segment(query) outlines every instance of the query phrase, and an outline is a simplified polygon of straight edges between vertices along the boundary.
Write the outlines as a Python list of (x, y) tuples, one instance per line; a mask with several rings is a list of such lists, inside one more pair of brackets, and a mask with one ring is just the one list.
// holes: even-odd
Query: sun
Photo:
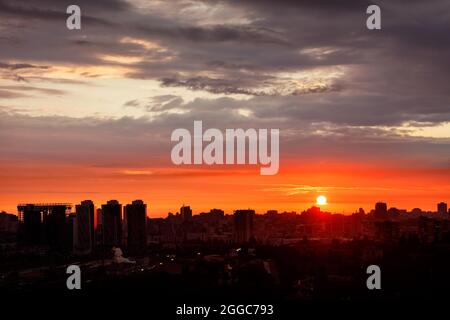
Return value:
[(323, 195), (319, 195), (316, 199), (316, 204), (319, 205), (327, 205), (327, 198)]

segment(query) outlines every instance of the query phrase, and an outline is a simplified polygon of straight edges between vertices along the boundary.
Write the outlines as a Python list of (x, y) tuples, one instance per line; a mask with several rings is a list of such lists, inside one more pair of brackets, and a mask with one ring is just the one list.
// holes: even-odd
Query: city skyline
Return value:
[[(334, 214), (314, 206), (300, 213), (271, 210), (259, 215), (252, 209), (237, 209), (230, 215), (217, 208), (195, 215), (189, 205), (183, 204), (176, 214), (168, 214), (166, 218), (147, 217), (147, 203), (139, 199), (127, 204), (111, 199), (96, 208), (92, 200), (83, 200), (74, 206), (68, 203), (51, 203), (19, 204), (20, 217), (0, 212), (0, 287), (11, 293), (39, 292), (48, 290), (62, 294), (68, 290), (81, 290), (87, 294), (125, 292), (131, 294), (150, 291), (157, 301), (185, 301), (186, 292), (195, 299), (219, 297), (222, 304), (225, 297), (244, 298), (251, 292), (252, 298), (278, 298), (277, 301), (308, 302), (321, 301), (325, 298), (335, 301), (357, 302), (366, 301), (411, 301), (411, 297), (430, 299), (447, 296), (450, 237), (450, 213), (446, 202), (436, 203), (435, 212), (423, 212), (417, 209), (410, 212), (392, 207), (383, 202), (374, 203), (369, 213), (361, 209), (351, 215)], [(367, 270), (377, 268), (382, 275), (374, 292), (374, 287), (367, 284), (371, 276)], [(70, 269), (76, 269), (81, 276), (76, 278)], [(316, 202), (325, 203), (326, 199), (319, 197)], [(98, 221), (93, 223), (95, 213)]]
[[(0, 228), (5, 247), (17, 249), (17, 246), (31, 249), (33, 253), (43, 249), (48, 253), (56, 253), (68, 257), (99, 255), (103, 257), (106, 251), (112, 250), (118, 261), (122, 259), (122, 247), (129, 254), (135, 256), (144, 256), (153, 245), (161, 246), (183, 244), (188, 246), (193, 243), (213, 244), (216, 249), (220, 247), (219, 243), (226, 245), (255, 244), (276, 246), (278, 242), (299, 243), (309, 238), (325, 242), (333, 239), (347, 241), (356, 241), (364, 239), (390, 241), (418, 240), (427, 243), (450, 240), (450, 211), (446, 202), (438, 202), (434, 212), (425, 212), (418, 208), (409, 211), (389, 206), (384, 202), (378, 202), (367, 212), (362, 208), (350, 215), (328, 212), (315, 205), (300, 213), (272, 210), (259, 214), (252, 209), (237, 209), (227, 215), (224, 210), (215, 208), (194, 215), (191, 206), (183, 204), (176, 213), (168, 213), (165, 218), (149, 217), (146, 203), (140, 199), (124, 205), (116, 199), (108, 201), (97, 208), (91, 200), (83, 200), (75, 206), (75, 212), (72, 211), (73, 205), (68, 203), (35, 203), (21, 204), (17, 205), (18, 217), (0, 212), (1, 221)], [(326, 199), (318, 197), (318, 202), (326, 203)]]
[[(148, 202), (141, 199), (132, 198), (134, 199), (126, 203), (116, 199), (111, 199), (98, 204), (91, 200), (82, 200), (75, 204), (68, 202), (24, 202), (17, 204), (15, 212), (7, 212), (4, 210), (0, 210), (2, 212), (15, 215), (28, 205), (43, 206), (66, 206), (67, 212), (78, 213), (79, 209), (88, 206), (92, 206), (91, 212), (97, 211), (96, 214), (91, 213), (96, 225), (98, 219), (96, 216), (100, 210), (103, 211), (103, 207), (112, 204), (120, 205), (121, 218), (123, 219), (126, 214), (126, 206), (143, 205), (145, 209), (146, 218), (164, 218), (172, 215), (189, 216), (200, 215), (207, 212), (211, 212), (211, 210), (221, 210), (227, 215), (231, 215), (238, 211), (252, 210), (258, 215), (266, 214), (270, 212), (283, 213), (294, 213), (299, 214), (313, 208), (319, 208), (321, 211), (336, 214), (351, 215), (357, 213), (365, 212), (366, 214), (377, 210), (377, 205), (381, 204), (386, 207), (385, 210), (392, 209), (398, 210), (405, 213), (411, 213), (419, 210), (425, 214), (435, 213), (442, 214), (450, 214), (450, 209), (447, 202), (441, 201), (434, 204), (434, 209), (430, 210), (425, 209), (418, 206), (413, 206), (410, 208), (402, 208), (386, 202), (378, 201), (369, 208), (359, 207), (349, 213), (335, 212), (328, 210), (328, 203), (319, 203), (320, 199), (324, 195), (319, 195), (315, 202), (308, 207), (302, 208), (295, 210), (289, 210), (277, 208), (269, 208), (261, 211), (255, 210), (253, 206), (247, 206), (247, 209), (236, 207), (231, 210), (222, 210), (222, 207), (218, 205), (204, 209), (197, 209), (194, 211), (191, 206), (183, 203), (179, 209), (169, 211), (162, 215), (152, 215), (147, 212)], [(74, 212), (72, 208), (76, 209)]]

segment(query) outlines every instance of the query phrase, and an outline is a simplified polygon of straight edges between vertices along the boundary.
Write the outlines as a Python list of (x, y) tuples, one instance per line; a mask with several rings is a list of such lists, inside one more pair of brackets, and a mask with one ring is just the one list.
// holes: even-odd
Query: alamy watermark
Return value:
[[(366, 12), (369, 16), (366, 20), (366, 25), (367, 29), (372, 30), (381, 30), (381, 10), (379, 6), (374, 4), (367, 7)], [(69, 30), (81, 30), (81, 10), (80, 6), (74, 4), (67, 7), (66, 12), (69, 15), (66, 21), (66, 25)]]
[(70, 275), (69, 276), (66, 281), (66, 285), (69, 290), (72, 290), (77, 289), (77, 290), (81, 289), (81, 270), (79, 266), (75, 265), (69, 265), (67, 268), (66, 273)]
[[(261, 164), (260, 175), (274, 175), (278, 173), (279, 167), (279, 129), (259, 129), (226, 129), (224, 134), (219, 129), (211, 128), (203, 132), (203, 125), (202, 121), (194, 121), (194, 130), (192, 136), (190, 131), (186, 129), (180, 128), (173, 131), (171, 137), (171, 142), (179, 142), (172, 147), (171, 155), (171, 159), (174, 164), (179, 165), (198, 165), (205, 164), (209, 165), (218, 164), (237, 164), (241, 165), (246, 164)], [(203, 142), (208, 142), (205, 146)]]
[(72, 30), (80, 30), (81, 28), (81, 8), (77, 5), (71, 5), (67, 7), (66, 12), (69, 15), (66, 21), (66, 25), (67, 29)]
[(381, 28), (381, 10), (379, 6), (377, 5), (371, 5), (367, 7), (366, 13), (370, 15), (367, 19), (366, 21), (366, 25), (367, 29), (372, 30), (380, 30)]
[(369, 290), (373, 290), (375, 289), (380, 290), (381, 288), (381, 270), (379, 266), (377, 265), (371, 265), (367, 267), (366, 272), (366, 273), (370, 275), (367, 279), (366, 284), (366, 285)]

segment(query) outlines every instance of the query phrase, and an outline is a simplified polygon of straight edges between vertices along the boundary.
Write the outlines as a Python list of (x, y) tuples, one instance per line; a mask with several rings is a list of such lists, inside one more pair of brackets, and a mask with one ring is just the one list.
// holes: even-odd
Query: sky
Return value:
[[(450, 201), (450, 20), (450, 4), (444, 0), (375, 1), (353, 0), (342, 2), (330, 0), (255, 1), (207, 0), (153, 1), (97, 0), (55, 1), (0, 0), (0, 209), (16, 214), (18, 203), (43, 202), (77, 202), (91, 198), (98, 206), (110, 199), (117, 199), (124, 204), (142, 198), (148, 205), (148, 216), (155, 217), (178, 211), (182, 204), (191, 205), (195, 213), (219, 207), (228, 212), (240, 208), (252, 208), (262, 213), (270, 209), (301, 211), (314, 205), (317, 195), (327, 195), (327, 212), (351, 213), (362, 207), (368, 211), (380, 200), (396, 208), (434, 210), (438, 201)], [(176, 166), (170, 161), (171, 132), (178, 127), (193, 131), (193, 120), (202, 120), (204, 128), (280, 128), (280, 170), (276, 176), (260, 176), (259, 165)], [(366, 8), (374, 3), (381, 7), (382, 30), (368, 30)], [(81, 30), (67, 30), (66, 7), (76, 3), (81, 9)]]

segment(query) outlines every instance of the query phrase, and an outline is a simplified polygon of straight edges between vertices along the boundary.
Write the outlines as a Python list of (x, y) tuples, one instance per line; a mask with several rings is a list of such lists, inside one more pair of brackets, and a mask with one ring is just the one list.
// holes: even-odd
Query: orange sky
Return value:
[(35, 165), (27, 163), (2, 165), (1, 180), (0, 210), (16, 213), (16, 203), (27, 202), (66, 202), (77, 203), (84, 199), (92, 199), (98, 207), (110, 199), (118, 199), (123, 205), (135, 199), (143, 199), (148, 205), (148, 216), (153, 217), (165, 216), (169, 211), (176, 212), (182, 204), (191, 205), (195, 213), (219, 207), (229, 213), (238, 208), (252, 208), (262, 213), (269, 209), (301, 211), (313, 205), (318, 194), (326, 195), (329, 203), (324, 209), (334, 212), (351, 213), (362, 207), (367, 211), (373, 208), (376, 201), (386, 201), (389, 206), (408, 209), (419, 207), (425, 210), (435, 210), (437, 202), (448, 200), (450, 193), (450, 185), (441, 179), (450, 173), (447, 170), (404, 169), (399, 168), (377, 167), (367, 165), (322, 163), (301, 165), (287, 162), (281, 165), (280, 174), (273, 176), (260, 176), (258, 168), (254, 166), (214, 167), (174, 166), (156, 169), (129, 170), (125, 168), (103, 168), (50, 164)]

